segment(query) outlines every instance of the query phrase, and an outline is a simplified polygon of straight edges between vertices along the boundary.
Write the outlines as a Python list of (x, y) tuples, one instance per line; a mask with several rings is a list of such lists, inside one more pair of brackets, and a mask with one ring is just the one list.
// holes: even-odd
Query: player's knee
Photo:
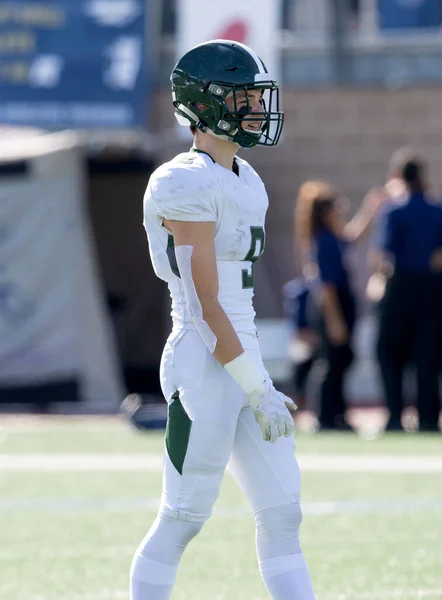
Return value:
[(266, 508), (256, 513), (255, 518), (258, 534), (260, 534), (274, 538), (289, 535), (298, 534), (302, 520), (302, 515), (301, 508), (299, 503), (291, 503), (289, 504)]
[(257, 549), (261, 559), (266, 558), (271, 558), (301, 552), (299, 541), (299, 532), (302, 519), (302, 515), (301, 508), (299, 503), (288, 504), (264, 509), (255, 514), (255, 518), (257, 533)]
[(175, 535), (175, 541), (178, 546), (184, 549), (189, 544), (192, 539), (198, 535), (207, 519), (206, 517), (201, 518), (201, 520), (190, 520), (173, 517), (164, 517), (168, 524), (168, 528), (174, 531)]
[(158, 534), (164, 541), (168, 540), (177, 548), (178, 552), (183, 551), (190, 542), (201, 530), (207, 519), (205, 516), (190, 515), (185, 513), (173, 514), (161, 513), (158, 518)]
[(143, 541), (138, 549), (136, 554), (140, 556), (155, 558), (159, 562), (163, 562), (167, 564), (176, 562), (180, 557), (186, 547), (195, 536), (199, 533), (207, 519), (206, 517), (199, 518), (194, 515), (171, 515), (160, 513)]

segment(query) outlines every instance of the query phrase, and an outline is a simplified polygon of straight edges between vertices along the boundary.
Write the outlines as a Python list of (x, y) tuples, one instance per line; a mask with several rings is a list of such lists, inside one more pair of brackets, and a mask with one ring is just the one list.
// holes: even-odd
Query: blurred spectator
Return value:
[(292, 386), (295, 402), (300, 409), (306, 409), (306, 392), (310, 374), (315, 364), (320, 357), (320, 340), (318, 294), (319, 288), (319, 282), (316, 265), (305, 265), (302, 276), (288, 282), (283, 286), (284, 308), (284, 314), (290, 323), (292, 332), (289, 350), (289, 357), (292, 367)]
[(369, 246), (368, 260), (370, 270), (373, 272), (369, 279), (367, 284), (366, 295), (367, 301), (373, 303), (377, 309), (385, 293), (386, 275), (377, 268), (383, 256), (380, 247), (384, 233), (385, 223), (388, 214), (394, 206), (404, 204), (407, 200), (407, 192), (404, 180), (391, 173), (384, 187), (387, 196), (382, 208), (373, 224), (372, 233)]
[(352, 336), (356, 318), (356, 301), (347, 262), (347, 252), (350, 245), (360, 240), (368, 230), (385, 196), (383, 192), (375, 190), (367, 195), (359, 212), (347, 224), (344, 217), (349, 205), (348, 200), (342, 198), (329, 183), (318, 181), (308, 181), (301, 186), (298, 196), (296, 210), (296, 228), (299, 242), (305, 256), (308, 251), (317, 265), (319, 274), (319, 305), (321, 326), (322, 350), (326, 365), (320, 391), (319, 424), (320, 430), (352, 430), (345, 418), (347, 403), (344, 397), (344, 378), (353, 360)]
[(402, 431), (401, 415), (404, 406), (403, 387), (403, 374), (406, 363), (410, 362), (416, 367), (417, 385), (417, 404), (420, 431), (437, 431), (440, 409), (439, 380), (442, 345), (441, 313), (442, 301), (442, 276), (441, 267), (442, 237), (442, 208), (434, 203), (427, 194), (426, 169), (425, 161), (411, 149), (405, 148), (397, 151), (391, 159), (390, 168), (391, 177), (400, 180), (405, 186), (405, 194), (392, 199), (389, 211), (384, 215), (381, 233), (378, 243), (381, 254), (377, 257), (376, 275), (380, 281), (386, 279), (385, 296), (380, 293), (379, 328), (377, 355), (386, 401), (390, 414), (386, 427), (387, 431)]

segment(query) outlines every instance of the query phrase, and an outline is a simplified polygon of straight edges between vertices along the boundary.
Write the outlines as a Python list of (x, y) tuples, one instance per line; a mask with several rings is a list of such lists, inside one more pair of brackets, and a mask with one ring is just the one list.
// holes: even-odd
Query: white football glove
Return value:
[(261, 429), (265, 441), (275, 442), (278, 437), (284, 435), (288, 437), (293, 434), (294, 428), (293, 418), (289, 410), (296, 410), (296, 405), (291, 399), (275, 389), (271, 381), (265, 378), (264, 374), (259, 370), (255, 366), (247, 355), (244, 353), (239, 356), (224, 366), (245, 392), (247, 397), (247, 404), (252, 408), (255, 418)]
[(255, 418), (261, 429), (265, 441), (275, 442), (278, 437), (284, 436), (288, 437), (292, 435), (294, 431), (294, 423), (292, 415), (290, 411), (296, 410), (297, 406), (293, 401), (282, 393), (276, 390), (272, 384), (268, 381), (266, 394), (252, 394), (248, 396), (249, 404), (253, 411)]

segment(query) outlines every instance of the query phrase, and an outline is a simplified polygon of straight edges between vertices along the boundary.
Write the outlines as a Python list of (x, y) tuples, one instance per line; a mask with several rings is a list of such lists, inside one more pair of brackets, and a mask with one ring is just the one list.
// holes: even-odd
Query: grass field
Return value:
[[(118, 419), (0, 419), (0, 600), (128, 600), (128, 573), (133, 552), (153, 520), (160, 495), (162, 433), (138, 434)], [(390, 600), (420, 598), (431, 600), (442, 599), (442, 435), (391, 435), (366, 442), (349, 434), (319, 435), (298, 434), (298, 454), (302, 469), (304, 521), (301, 538), (319, 600)], [(254, 549), (254, 526), (246, 502), (230, 476), (226, 476), (214, 516), (189, 548), (182, 563), (173, 600), (266, 600), (268, 596), (260, 579)]]

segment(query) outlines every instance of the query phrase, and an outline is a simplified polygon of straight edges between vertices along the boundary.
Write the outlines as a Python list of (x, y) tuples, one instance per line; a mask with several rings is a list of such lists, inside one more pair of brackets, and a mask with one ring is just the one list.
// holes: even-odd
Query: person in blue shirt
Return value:
[(294, 400), (300, 410), (306, 408), (306, 394), (309, 378), (313, 368), (320, 357), (319, 315), (318, 296), (319, 282), (315, 265), (306, 265), (301, 276), (285, 283), (282, 290), (284, 302), (284, 314), (291, 326), (291, 337), (289, 351), (289, 357), (292, 367), (292, 386), (294, 394)]
[(353, 360), (352, 336), (356, 318), (356, 301), (348, 265), (348, 250), (350, 245), (362, 238), (369, 229), (372, 221), (385, 197), (385, 193), (380, 190), (373, 190), (366, 196), (358, 213), (347, 223), (345, 219), (345, 213), (348, 208), (348, 200), (342, 198), (330, 184), (320, 181), (309, 181), (302, 185), (298, 195), (295, 216), (298, 242), (305, 256), (308, 252), (317, 265), (320, 283), (319, 290), (319, 306), (320, 310), (322, 346), (326, 367), (320, 390), (320, 403), (318, 419), (320, 430), (351, 430), (346, 418), (347, 403), (344, 397), (344, 378)]
[(391, 159), (390, 172), (404, 182), (406, 189), (403, 201), (394, 203), (384, 217), (382, 231), (379, 241), (380, 258), (376, 270), (387, 278), (385, 294), (380, 304), (379, 327), (377, 354), (386, 401), (390, 414), (386, 427), (386, 431), (399, 431), (403, 429), (401, 419), (404, 404), (403, 391), (403, 374), (406, 363), (411, 362), (416, 369), (417, 391), (417, 407), (419, 418), (419, 431), (438, 431), (440, 406), (439, 383), (442, 349), (442, 329), (441, 325), (442, 303), (442, 274), (440, 260), (442, 249), (442, 207), (433, 201), (427, 192), (425, 160), (409, 147), (397, 151)]

